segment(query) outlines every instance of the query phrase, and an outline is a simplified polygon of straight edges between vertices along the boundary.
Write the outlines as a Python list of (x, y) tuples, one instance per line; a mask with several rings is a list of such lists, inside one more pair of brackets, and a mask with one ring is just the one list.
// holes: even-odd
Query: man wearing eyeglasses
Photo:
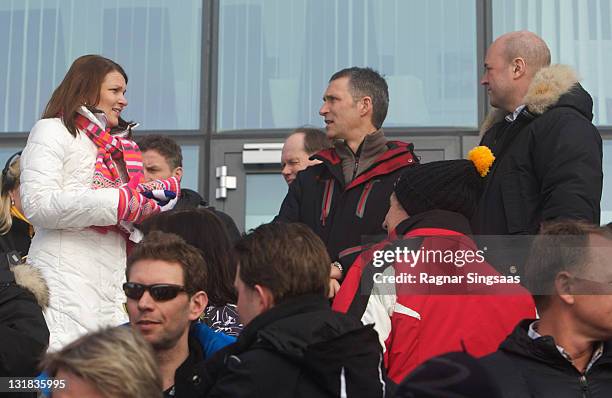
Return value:
[(149, 234), (135, 249), (128, 259), (126, 272), (127, 280), (123, 287), (127, 298), (126, 306), (132, 328), (138, 331), (153, 347), (162, 378), (165, 397), (176, 397), (195, 396), (197, 387), (201, 381), (197, 370), (204, 360), (217, 350), (233, 342), (234, 338), (218, 333), (212, 332), (207, 326), (196, 322), (208, 304), (207, 294), (202, 287), (206, 285), (207, 272), (205, 263), (199, 252), (176, 235), (154, 231)]
[(610, 229), (597, 227), (581, 222), (559, 222), (543, 226), (540, 235), (536, 237), (525, 268), (525, 282), (533, 295), (540, 316), (540, 320), (528, 319), (522, 321), (500, 346), (498, 351), (481, 360), (494, 377), (506, 397), (612, 397), (612, 269), (609, 262), (612, 257), (612, 234)]

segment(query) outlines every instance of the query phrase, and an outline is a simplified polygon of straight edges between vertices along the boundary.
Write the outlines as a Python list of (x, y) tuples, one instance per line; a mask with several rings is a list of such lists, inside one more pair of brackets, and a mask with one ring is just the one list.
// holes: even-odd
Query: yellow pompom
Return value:
[(495, 159), (495, 157), (490, 149), (486, 146), (477, 146), (471, 150), (468, 154), (468, 159), (472, 161), (477, 170), (481, 177), (485, 177), (488, 173)]

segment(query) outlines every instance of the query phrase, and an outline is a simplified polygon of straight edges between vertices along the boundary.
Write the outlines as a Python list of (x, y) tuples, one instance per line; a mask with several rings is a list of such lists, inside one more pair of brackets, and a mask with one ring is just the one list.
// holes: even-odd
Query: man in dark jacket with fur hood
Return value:
[(472, 220), (474, 233), (485, 235), (536, 234), (540, 227), (541, 222), (560, 218), (579, 219), (599, 225), (602, 187), (602, 141), (599, 132), (591, 122), (593, 102), (591, 97), (578, 82), (577, 74), (569, 67), (562, 65), (550, 65), (550, 51), (542, 39), (531, 32), (521, 31), (504, 34), (489, 47), (485, 61), (486, 70), (481, 82), (487, 89), (491, 105), (495, 108), (480, 130), (484, 133), (481, 144), (490, 147), (497, 159), (488, 177), (477, 211)]
[(202, 384), (205, 397), (383, 397), (386, 389), (382, 350), (372, 325), (363, 326), (359, 319), (332, 311), (326, 298), (328, 287), (329, 259), (322, 241), (305, 226), (297, 224), (273, 223), (260, 226), (236, 245), (239, 265), (235, 283), (238, 293), (238, 311), (246, 326), (235, 344), (225, 347), (207, 362)]

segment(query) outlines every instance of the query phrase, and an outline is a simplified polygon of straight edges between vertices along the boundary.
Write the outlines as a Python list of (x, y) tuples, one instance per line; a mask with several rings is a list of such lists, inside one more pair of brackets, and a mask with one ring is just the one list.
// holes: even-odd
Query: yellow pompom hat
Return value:
[(490, 149), (486, 146), (478, 146), (469, 151), (468, 155), (468, 159), (472, 161), (477, 170), (481, 177), (485, 177), (488, 173), (495, 159), (495, 157)]
[(471, 218), (478, 204), (484, 181), (482, 177), (486, 176), (493, 164), (495, 158), (488, 147), (480, 146), (469, 151), (468, 159), (437, 161), (424, 164), (416, 164), (406, 169), (397, 181), (394, 189), (397, 199), (410, 216), (431, 210), (444, 210), (456, 212), (462, 214), (467, 218)]

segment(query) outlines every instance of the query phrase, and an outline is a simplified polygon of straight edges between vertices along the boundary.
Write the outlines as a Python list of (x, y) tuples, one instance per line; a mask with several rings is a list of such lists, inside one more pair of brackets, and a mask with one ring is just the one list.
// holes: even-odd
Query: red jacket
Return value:
[[(432, 357), (451, 351), (466, 351), (475, 356), (481, 356), (494, 352), (519, 321), (525, 318), (535, 317), (535, 306), (529, 292), (517, 283), (504, 283), (521, 281), (519, 277), (501, 275), (479, 255), (483, 254), (468, 235), (469, 223), (461, 214), (437, 210), (416, 215), (401, 223), (396, 229), (395, 234), (404, 238), (384, 241), (362, 252), (352, 265), (333, 303), (334, 310), (359, 316), (364, 323), (373, 323), (385, 348), (385, 363), (390, 378), (397, 383), (421, 363)], [(403, 252), (404, 248), (421, 252), (421, 257), (415, 261), (409, 258), (407, 262), (392, 261), (381, 264), (380, 251), (395, 252), (398, 248)], [(404, 277), (404, 279), (384, 283), (381, 279), (386, 276)], [(432, 283), (436, 278), (443, 279), (440, 286)], [(436, 257), (438, 252), (450, 257)], [(465, 253), (474, 253), (467, 259)], [(488, 277), (492, 285), (485, 284)], [(406, 279), (413, 275), (411, 283)]]

